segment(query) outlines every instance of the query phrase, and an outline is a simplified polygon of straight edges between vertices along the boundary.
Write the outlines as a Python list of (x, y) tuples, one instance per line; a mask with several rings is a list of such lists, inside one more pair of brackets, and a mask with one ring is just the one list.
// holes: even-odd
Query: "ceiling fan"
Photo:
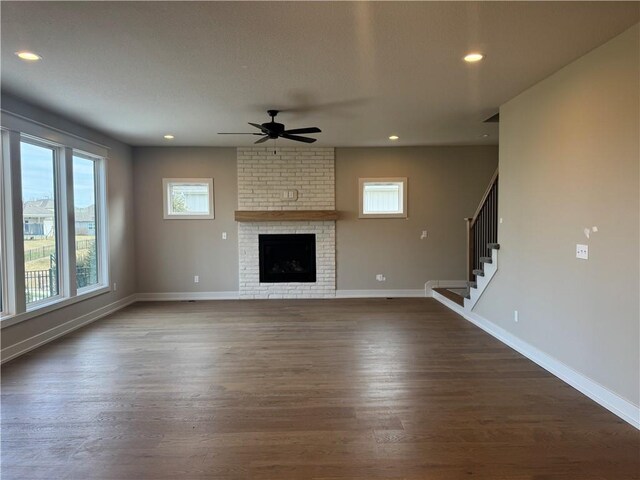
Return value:
[(284, 138), (287, 139), (307, 143), (311, 143), (316, 142), (317, 138), (305, 137), (297, 134), (321, 133), (321, 130), (317, 127), (310, 127), (286, 130), (284, 125), (275, 121), (275, 118), (279, 112), (278, 110), (268, 110), (267, 112), (272, 121), (260, 124), (249, 122), (249, 125), (259, 129), (262, 133), (239, 133), (221, 132), (218, 134), (233, 135), (239, 134), (248, 135), (258, 135), (262, 137), (253, 143), (257, 144), (262, 143), (270, 139)]

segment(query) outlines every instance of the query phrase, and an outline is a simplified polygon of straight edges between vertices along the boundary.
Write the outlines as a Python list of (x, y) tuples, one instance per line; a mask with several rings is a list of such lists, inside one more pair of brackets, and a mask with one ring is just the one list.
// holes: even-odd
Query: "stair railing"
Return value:
[(497, 168), (492, 178), (473, 217), (465, 219), (467, 223), (467, 254), (468, 280), (473, 282), (474, 278), (473, 271), (482, 268), (480, 257), (491, 256), (491, 252), (488, 246), (491, 243), (497, 243), (498, 215), (498, 170)]

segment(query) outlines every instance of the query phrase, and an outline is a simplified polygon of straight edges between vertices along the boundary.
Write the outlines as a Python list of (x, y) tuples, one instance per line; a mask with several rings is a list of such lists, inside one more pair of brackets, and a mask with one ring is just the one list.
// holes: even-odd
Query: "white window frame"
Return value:
[[(66, 221), (65, 223), (63, 204), (65, 197), (65, 191), (67, 187), (66, 179), (64, 173), (64, 149), (59, 145), (36, 138), (26, 134), (22, 134), (20, 140), (21, 144), (25, 143), (53, 150), (54, 199), (55, 207), (55, 216), (54, 220), (56, 232), (57, 291), (56, 295), (27, 304), (26, 309), (29, 312), (58, 301), (70, 295), (67, 288), (67, 273), (64, 267), (67, 263), (68, 256), (68, 252), (64, 247), (65, 229)], [(24, 256), (24, 242), (18, 247), (22, 249)], [(25, 287), (25, 304), (26, 302), (26, 285)]]
[[(3, 254), (6, 295), (5, 311), (0, 314), (0, 328), (3, 329), (21, 322), (106, 293), (111, 291), (109, 245), (107, 184), (107, 164), (109, 153), (108, 147), (4, 110), (0, 110), (0, 132), (3, 136), (2, 185), (0, 203), (2, 227), (5, 242)], [(26, 305), (24, 265), (24, 249), (20, 145), (22, 140), (56, 149), (57, 161), (55, 165), (57, 196), (56, 226), (59, 230), (58, 261), (59, 287), (57, 296)], [(86, 157), (96, 158), (96, 215), (101, 227), (98, 231), (100, 247), (98, 251), (99, 261), (99, 283), (79, 290), (76, 285), (75, 256), (75, 215), (73, 197), (73, 153)]]
[[(109, 287), (108, 262), (108, 236), (102, 233), (107, 231), (107, 199), (105, 158), (75, 149), (74, 148), (72, 155), (94, 162), (95, 216), (96, 246), (98, 274), (96, 284), (90, 285), (77, 289), (77, 294), (80, 295), (105, 287)], [(73, 266), (74, 286), (76, 281), (75, 277), (76, 273), (75, 257), (76, 253), (75, 226), (75, 202), (70, 209), (73, 211), (73, 248), (72, 252), (74, 257)]]
[[(194, 220), (215, 219), (214, 202), (213, 178), (163, 178), (162, 189), (163, 187), (163, 218), (166, 220), (174, 219), (183, 220)], [(206, 185), (208, 190), (208, 202), (209, 214), (194, 213), (172, 213), (170, 210), (170, 199), (169, 190), (174, 185)]]
[(8, 190), (4, 179), (8, 170), (5, 165), (5, 159), (8, 159), (9, 153), (6, 147), (6, 133), (0, 130), (0, 147), (2, 150), (0, 153), (0, 231), (0, 285), (1, 292), (0, 311), (0, 318), (8, 315), (12, 313), (11, 297), (8, 286), (9, 284), (8, 263), (7, 261), (9, 257), (7, 247), (7, 227), (5, 211), (7, 201), (5, 197)]
[[(373, 219), (408, 218), (408, 184), (407, 177), (388, 177), (384, 178), (359, 178), (358, 192), (359, 198), (359, 219)], [(401, 190), (400, 195), (399, 202), (401, 206), (401, 211), (397, 213), (364, 213), (364, 194), (365, 186), (370, 185), (387, 185), (389, 184), (395, 184), (400, 185)]]

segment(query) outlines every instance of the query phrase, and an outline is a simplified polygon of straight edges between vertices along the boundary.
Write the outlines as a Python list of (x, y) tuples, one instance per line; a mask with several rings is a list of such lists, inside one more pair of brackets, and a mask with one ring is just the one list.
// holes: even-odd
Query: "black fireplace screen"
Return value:
[(305, 282), (316, 282), (316, 273), (315, 234), (259, 234), (259, 251), (260, 283)]

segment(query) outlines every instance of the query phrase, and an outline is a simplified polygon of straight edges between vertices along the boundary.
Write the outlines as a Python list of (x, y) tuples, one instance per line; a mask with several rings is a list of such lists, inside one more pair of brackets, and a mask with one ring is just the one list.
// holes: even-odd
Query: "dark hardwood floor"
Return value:
[(639, 478), (639, 432), (581, 394), (433, 300), (427, 299), (139, 303), (6, 364), (2, 369), (2, 479), (138, 479), (373, 480), (377, 479), (434, 480), (486, 479), (497, 480), (630, 480)]

